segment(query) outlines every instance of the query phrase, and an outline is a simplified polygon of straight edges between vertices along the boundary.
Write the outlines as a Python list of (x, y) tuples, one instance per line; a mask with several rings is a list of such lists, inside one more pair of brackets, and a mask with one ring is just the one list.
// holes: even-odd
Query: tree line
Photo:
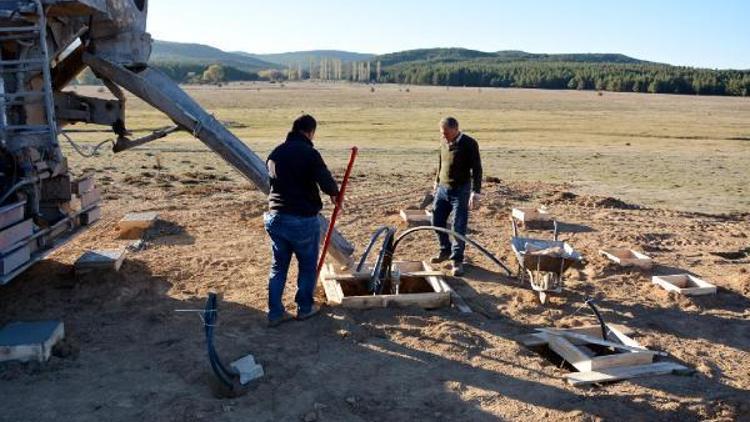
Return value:
[(399, 64), (385, 68), (382, 80), (386, 82), (405, 84), (449, 86), (494, 87), (594, 90), (606, 91), (706, 95), (750, 96), (750, 71), (700, 69), (653, 64), (547, 62), (482, 63), (465, 61), (449, 63), (441, 62), (436, 63), (420, 62)]

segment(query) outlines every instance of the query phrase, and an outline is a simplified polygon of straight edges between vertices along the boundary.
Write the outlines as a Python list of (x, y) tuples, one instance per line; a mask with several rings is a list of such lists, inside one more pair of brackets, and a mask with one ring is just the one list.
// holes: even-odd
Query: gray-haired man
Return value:
[[(460, 131), (458, 121), (452, 117), (446, 117), (440, 121), (440, 129), (442, 137), (439, 158), (439, 163), (435, 181), (435, 195), (432, 222), (433, 226), (445, 228), (450, 214), (454, 214), (452, 230), (464, 236), (467, 230), (469, 209), (477, 207), (481, 196), (482, 166), (478, 144), (474, 139)], [(438, 232), (438, 238), (440, 246), (440, 254), (431, 259), (431, 263), (440, 263), (450, 259), (452, 263), (452, 275), (457, 276), (463, 275), (463, 266), (465, 243), (455, 238), (452, 245), (448, 235)]]

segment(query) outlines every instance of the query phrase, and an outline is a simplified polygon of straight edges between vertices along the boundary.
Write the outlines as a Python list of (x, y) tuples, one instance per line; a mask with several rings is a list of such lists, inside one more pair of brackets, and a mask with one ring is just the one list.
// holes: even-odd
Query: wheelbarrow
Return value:
[(511, 218), (513, 233), (511, 240), (511, 245), (518, 262), (518, 269), (517, 276), (522, 285), (528, 280), (532, 289), (537, 292), (541, 303), (545, 304), (549, 293), (561, 293), (564, 285), (564, 273), (572, 264), (582, 261), (582, 255), (576, 251), (568, 243), (558, 240), (558, 229), (556, 220), (554, 224), (554, 231), (553, 240), (549, 240), (520, 237), (515, 221)]

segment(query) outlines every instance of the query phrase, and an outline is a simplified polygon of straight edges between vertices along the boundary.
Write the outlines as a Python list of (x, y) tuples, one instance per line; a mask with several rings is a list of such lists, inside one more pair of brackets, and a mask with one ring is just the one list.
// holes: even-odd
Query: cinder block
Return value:
[(126, 250), (93, 250), (91, 251), (86, 251), (74, 264), (76, 272), (105, 271), (118, 271), (124, 261), (126, 253)]
[(16, 224), (0, 231), (0, 254), (4, 253), (15, 246), (21, 241), (30, 237), (33, 233), (33, 222), (32, 218)]
[(122, 218), (118, 224), (119, 238), (124, 239), (131, 239), (133, 240), (141, 238), (145, 232), (155, 223), (158, 218), (158, 213), (154, 212), (146, 212), (144, 213), (133, 213), (127, 214)]
[(24, 362), (33, 361), (45, 362), (50, 358), (53, 348), (56, 343), (64, 338), (64, 324), (60, 321), (44, 321), (40, 322), (16, 322), (6, 325), (0, 332), (0, 362), (5, 361), (15, 360)]
[(100, 219), (102, 214), (102, 211), (100, 207), (95, 207), (89, 211), (85, 212), (80, 215), (80, 223), (83, 225), (91, 225)]

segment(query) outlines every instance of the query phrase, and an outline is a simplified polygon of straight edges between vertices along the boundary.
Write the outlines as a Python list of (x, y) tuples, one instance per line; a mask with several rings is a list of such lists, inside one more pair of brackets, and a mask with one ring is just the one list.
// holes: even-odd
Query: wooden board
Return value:
[(675, 373), (685, 373), (691, 371), (687, 367), (671, 362), (658, 362), (649, 364), (624, 367), (613, 367), (595, 371), (579, 372), (570, 373), (565, 375), (568, 383), (574, 386), (582, 386), (600, 383), (611, 382), (639, 377), (663, 375)]
[(119, 238), (124, 239), (129, 239), (133, 240), (141, 238), (146, 231), (155, 223), (158, 218), (158, 213), (154, 212), (146, 212), (142, 213), (131, 213), (127, 214), (118, 222)]
[[(547, 343), (546, 337), (541, 333), (532, 333), (516, 337), (516, 341), (526, 347), (537, 347), (546, 345)], [(634, 342), (635, 341), (626, 336), (634, 335), (634, 331), (627, 326), (616, 324), (606, 324), (608, 331), (608, 335), (615, 333), (623, 344), (627, 344), (620, 336), (627, 338)], [(601, 337), (601, 329), (599, 325), (589, 325), (585, 326), (565, 329), (555, 329), (560, 332), (571, 331), (583, 334)]]
[(681, 275), (661, 276), (655, 276), (652, 278), (652, 282), (668, 291), (675, 292), (682, 295), (690, 296), (711, 295), (717, 293), (717, 287), (714, 285), (690, 274), (679, 274)]
[(72, 186), (72, 192), (77, 195), (81, 195), (87, 193), (91, 191), (95, 188), (95, 181), (93, 175), (88, 175), (71, 182)]

